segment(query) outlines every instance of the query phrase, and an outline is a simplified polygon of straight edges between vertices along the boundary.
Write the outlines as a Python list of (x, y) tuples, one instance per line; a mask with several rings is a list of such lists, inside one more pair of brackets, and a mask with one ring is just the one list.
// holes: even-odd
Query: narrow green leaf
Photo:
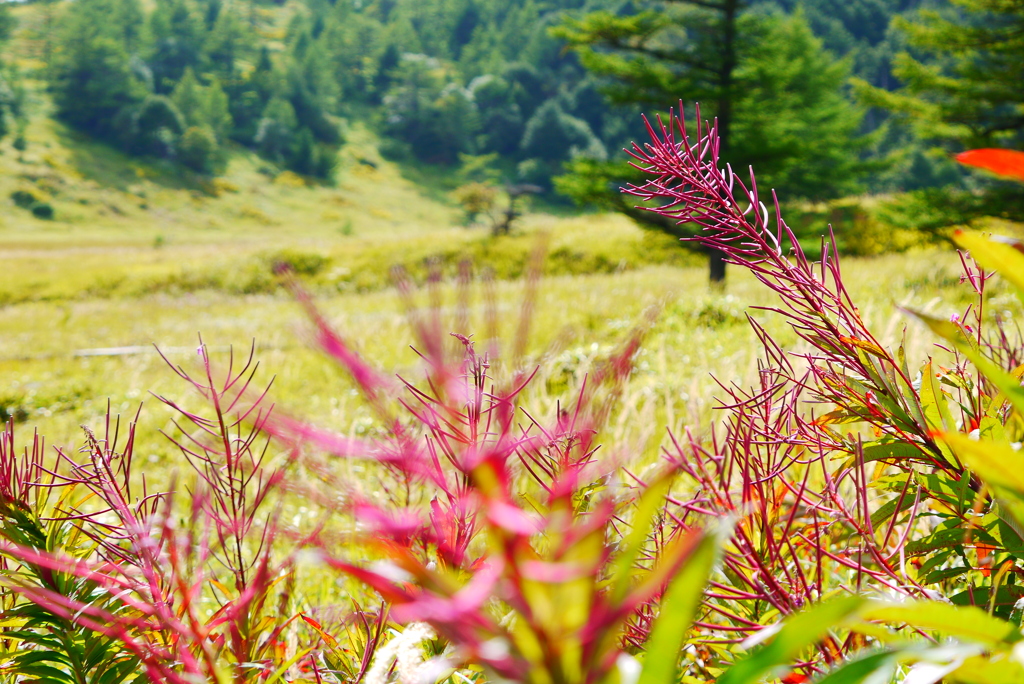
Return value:
[(659, 616), (654, 625), (646, 645), (646, 654), (642, 670), (637, 684), (660, 684), (679, 681), (678, 664), (681, 651), (688, 637), (688, 629), (703, 599), (703, 593), (716, 558), (718, 543), (714, 536), (707, 535), (700, 541), (682, 569), (670, 582), (661, 602)]
[(921, 459), (925, 457), (925, 453), (919, 448), (912, 444), (904, 442), (887, 442), (864, 447), (863, 451), (864, 461), (869, 462), (880, 460), (893, 460), (898, 461), (912, 459)]
[(1016, 378), (982, 355), (975, 340), (964, 335), (960, 328), (949, 321), (941, 319), (919, 312), (907, 309), (906, 311), (923, 322), (936, 334), (948, 340), (975, 365), (982, 374), (993, 383), (1020, 414), (1024, 415), (1024, 389)]
[(905, 623), (919, 629), (932, 630), (964, 640), (992, 646), (1009, 641), (1015, 635), (1019, 636), (1016, 627), (1010, 623), (992, 616), (981, 609), (971, 606), (954, 606), (947, 603), (928, 601), (920, 601), (869, 607), (861, 616), (866, 620), (873, 620)]
[(73, 684), (74, 680), (70, 675), (53, 667), (37, 664), (23, 667), (17, 667), (17, 674), (23, 676), (33, 676), (43, 678), (43, 681), (50, 682), (68, 682)]
[(1024, 498), (1024, 453), (1015, 450), (1006, 443), (973, 440), (963, 433), (943, 433), (939, 438), (948, 443), (962, 461), (987, 484), (1008, 490), (1020, 498)]
[(888, 501), (871, 514), (871, 519), (872, 527), (876, 529), (893, 518), (914, 505), (916, 498), (914, 488), (908, 488), (906, 492), (900, 492), (899, 495)]
[(832, 670), (821, 678), (815, 680), (815, 684), (859, 684), (869, 679), (885, 681), (889, 681), (890, 677), (887, 673), (891, 672), (897, 662), (896, 654), (889, 652), (877, 652), (855, 660), (845, 662)]
[(718, 679), (717, 684), (753, 684), (777, 669), (785, 667), (798, 658), (803, 651), (823, 638), (830, 629), (852, 616), (866, 604), (866, 600), (857, 596), (845, 596), (817, 604), (787, 619), (779, 632), (767, 645), (731, 667)]
[(279, 681), (283, 681), (283, 677), (292, 666), (314, 649), (308, 648), (299, 651), (292, 658), (285, 662), (265, 680), (266, 684), (274, 684)]
[(618, 556), (613, 563), (611, 575), (613, 583), (611, 594), (613, 602), (618, 602), (627, 594), (634, 576), (634, 567), (655, 522), (658, 513), (664, 505), (671, 483), (671, 477), (663, 476), (646, 488), (638, 503), (632, 527), (620, 544)]
[(992, 240), (979, 233), (957, 231), (953, 237), (958, 246), (970, 251), (972, 257), (985, 268), (997, 271), (1004, 278), (1015, 285), (1024, 296), (1024, 255), (1009, 245)]

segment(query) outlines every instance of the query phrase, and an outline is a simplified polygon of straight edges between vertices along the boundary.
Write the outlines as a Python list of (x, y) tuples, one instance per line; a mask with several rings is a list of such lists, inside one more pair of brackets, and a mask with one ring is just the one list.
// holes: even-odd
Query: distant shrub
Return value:
[(249, 206), (248, 205), (240, 208), (239, 215), (243, 218), (254, 220), (264, 225), (272, 225), (276, 223), (274, 219), (258, 208)]
[(180, 140), (178, 148), (178, 157), (184, 165), (200, 173), (208, 173), (214, 170), (217, 158), (218, 146), (214, 133), (207, 127), (193, 127), (186, 129)]
[(499, 191), (493, 185), (477, 182), (473, 182), (461, 186), (452, 192), (452, 197), (462, 208), (465, 213), (465, 225), (470, 225), (482, 215), (488, 215), (495, 207)]
[(290, 249), (286, 249), (268, 254), (263, 257), (263, 261), (274, 268), (286, 267), (297, 274), (305, 276), (314, 276), (319, 274), (329, 265), (330, 261), (328, 257), (321, 254)]
[(29, 209), (38, 202), (41, 201), (38, 195), (32, 191), (21, 189), (11, 193), (10, 197), (18, 207)]
[(184, 119), (170, 98), (158, 95), (149, 95), (131, 115), (128, 146), (133, 153), (171, 159), (175, 155), (180, 137), (185, 129)]
[(51, 220), (54, 218), (55, 214), (53, 207), (49, 203), (41, 202), (33, 205), (31, 209), (32, 214), (37, 218), (47, 220)]
[(586, 122), (568, 114), (554, 100), (549, 100), (537, 110), (527, 123), (520, 146), (521, 150), (527, 157), (540, 159), (550, 162), (556, 162), (571, 156), (580, 156), (600, 160), (607, 158), (607, 151)]

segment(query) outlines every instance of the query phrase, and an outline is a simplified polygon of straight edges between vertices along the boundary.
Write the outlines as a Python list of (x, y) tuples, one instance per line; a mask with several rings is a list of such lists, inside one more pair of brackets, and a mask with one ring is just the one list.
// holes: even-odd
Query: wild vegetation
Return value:
[[(1024, 174), (1014, 89), (1017, 6), (974, 0), (919, 15), (915, 3), (602, 2), (493, 3), (482, 0), (306, 2), (76, 0), (0, 6), (5, 63), (0, 100), (0, 191), (9, 199), (0, 257), (0, 682), (290, 682), (615, 684), (801, 682), (1013, 682), (1022, 681), (1024, 358), (1024, 250), (1015, 221)], [(708, 288), (698, 259), (674, 244), (681, 235), (731, 265), (729, 284)], [(616, 212), (580, 215), (550, 191), (555, 187)], [(887, 197), (842, 197), (854, 188), (925, 190)], [(853, 73), (860, 96), (896, 114), (861, 107), (843, 82)], [(869, 30), (864, 19), (899, 15), (892, 31)], [(669, 113), (676, 88), (701, 96)], [(633, 167), (616, 166), (613, 149), (628, 144)], [(929, 158), (932, 145), (959, 155)]]

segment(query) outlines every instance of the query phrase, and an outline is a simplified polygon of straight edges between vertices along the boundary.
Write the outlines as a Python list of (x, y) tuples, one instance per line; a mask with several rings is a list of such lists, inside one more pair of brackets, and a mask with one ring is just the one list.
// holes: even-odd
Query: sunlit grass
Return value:
[[(143, 400), (143, 444), (156, 454), (170, 453), (151, 428), (166, 427), (168, 412), (147, 399), (149, 392), (178, 397), (188, 396), (185, 388), (150, 346), (160, 346), (171, 361), (190, 368), (200, 333), (219, 363), (226, 363), (228, 347), (241, 354), (255, 344), (263, 380), (274, 379), (273, 398), (290, 410), (349, 433), (367, 429), (372, 421), (341, 372), (306, 344), (308, 326), (299, 308), (287, 295), (233, 295), (215, 290), (191, 293), (77, 299), (10, 305), (0, 310), (0, 375), (4, 380), (0, 403), (24, 425), (37, 427), (54, 443), (76, 443), (80, 424), (99, 420), (109, 399), (116, 410), (128, 414)], [(607, 441), (653, 453), (668, 429), (706, 423), (716, 395), (716, 381), (750, 383), (756, 379), (756, 340), (743, 319), (747, 312), (773, 326), (772, 315), (749, 308), (774, 304), (749, 274), (733, 269), (725, 292), (709, 291), (702, 268), (651, 267), (636, 271), (588, 276), (559, 276), (542, 279), (532, 321), (530, 355), (541, 368), (542, 391), (530, 401), (547, 409), (570, 398), (594, 360), (606, 354), (640, 321), (647, 307), (664, 306), (638, 359), (638, 370), (626, 388), (619, 412), (611, 422)], [(924, 360), (930, 339), (894, 307), (897, 303), (949, 314), (961, 306), (953, 254), (929, 253), (921, 255), (848, 262), (847, 282), (864, 315), (885, 342), (896, 344), (907, 327), (909, 359)], [(395, 292), (390, 289), (366, 293), (321, 294), (318, 301), (330, 318), (373, 363), (390, 372), (410, 372), (418, 363), (403, 304)], [(496, 304), (505, 340), (513, 336), (524, 287), (522, 282), (507, 282), (496, 285)], [(483, 286), (474, 286), (469, 329), (479, 341), (487, 337)], [(454, 329), (455, 290), (450, 285), (442, 288), (447, 328)], [(110, 355), (88, 356), (101, 348), (132, 348)], [(796, 338), (773, 322), (784, 345)], [(126, 261), (134, 261), (139, 250), (123, 248)]]

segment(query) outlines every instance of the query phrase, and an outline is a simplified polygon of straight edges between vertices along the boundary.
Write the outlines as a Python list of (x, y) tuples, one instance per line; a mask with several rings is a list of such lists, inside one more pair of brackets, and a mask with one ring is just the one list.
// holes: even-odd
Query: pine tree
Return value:
[[(745, 0), (638, 0), (639, 11), (615, 14), (603, 10), (567, 20), (553, 32), (568, 41), (587, 69), (602, 79), (605, 92), (614, 104), (653, 106), (655, 113), (680, 100), (701, 103), (701, 117), (717, 119), (723, 158), (739, 170), (756, 161), (760, 185), (818, 200), (850, 190), (857, 172), (856, 151), (860, 143), (854, 138), (862, 114), (840, 94), (850, 65), (835, 62), (809, 30), (802, 15), (784, 16), (763, 11), (751, 12)], [(683, 237), (692, 237), (695, 226), (678, 226), (634, 207), (616, 191), (631, 173), (625, 163), (603, 164), (587, 158), (573, 162), (570, 175), (560, 180), (557, 187), (577, 200), (600, 203), (638, 219), (641, 225)], [(710, 280), (723, 281), (726, 266), (720, 253), (710, 251)]]
[(150, 16), (150, 32), (152, 36), (153, 44), (148, 62), (153, 72), (155, 89), (161, 93), (169, 93), (188, 68), (198, 69), (204, 60), (204, 42), (206, 33), (202, 18), (193, 4), (184, 0), (162, 0)]
[(897, 18), (893, 24), (904, 33), (918, 56), (903, 52), (896, 56), (893, 72), (904, 86), (896, 92), (888, 92), (861, 81), (857, 83), (858, 93), (871, 104), (888, 109), (908, 120), (922, 137), (941, 142), (952, 148), (1002, 146), (1021, 148), (1024, 143), (1024, 4), (1018, 0), (953, 0), (949, 6), (920, 12), (916, 21)]
[(112, 139), (119, 132), (115, 122), (121, 113), (142, 101), (146, 94), (146, 87), (137, 70), (132, 68), (132, 57), (127, 48), (131, 34), (135, 29), (132, 23), (122, 23), (121, 18), (135, 16), (131, 9), (138, 6), (134, 0), (76, 0), (67, 10), (60, 27), (60, 40), (54, 55), (52, 88), (58, 116), (74, 127), (101, 137)]

